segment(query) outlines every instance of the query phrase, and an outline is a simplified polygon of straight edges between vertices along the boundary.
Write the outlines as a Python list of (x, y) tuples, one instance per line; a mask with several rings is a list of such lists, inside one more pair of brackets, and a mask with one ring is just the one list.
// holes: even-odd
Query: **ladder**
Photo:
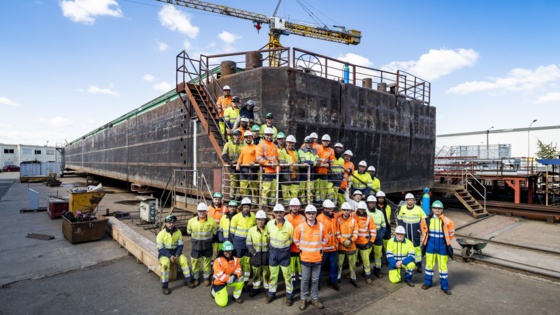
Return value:
[(480, 216), (485, 216), (489, 214), (484, 206), (471, 195), (465, 187), (466, 186), (461, 185), (439, 184), (435, 184), (432, 190), (436, 192), (446, 193), (450, 193), (454, 195), (456, 199), (460, 201), (467, 210), (472, 214), (474, 218), (478, 218)]

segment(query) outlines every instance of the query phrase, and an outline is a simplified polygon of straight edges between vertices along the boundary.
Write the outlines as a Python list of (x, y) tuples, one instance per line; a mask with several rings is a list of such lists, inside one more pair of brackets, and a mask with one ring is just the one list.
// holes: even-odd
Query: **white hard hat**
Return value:
[(251, 136), (253, 136), (253, 133), (250, 131), (248, 130), (244, 132), (244, 137)]
[(309, 137), (317, 139), (318, 138), (318, 134), (314, 132), (312, 132), (309, 136)]
[(241, 120), (241, 122), (249, 122), (249, 118), (245, 117), (242, 117)]
[(367, 202), (377, 202), (377, 198), (375, 196), (371, 195), (370, 194), (367, 198)]
[(383, 191), (379, 191), (376, 193), (376, 197), (384, 197), (386, 196), (384, 192)]
[(367, 169), (367, 171), (376, 171), (375, 167), (373, 166), (369, 166)]
[(322, 136), (321, 140), (324, 141), (331, 141), (331, 139), (329, 135), (327, 134), (326, 134)]
[(296, 138), (292, 135), (288, 135), (286, 139), (286, 142), (291, 142), (295, 143), (296, 142)]
[(208, 211), (208, 206), (204, 203), (199, 203), (197, 206), (197, 211)]
[(353, 156), (353, 154), (351, 150), (347, 150), (342, 154), (346, 155)]
[(314, 205), (310, 204), (308, 205), (307, 205), (304, 212), (306, 213), (311, 212), (315, 212), (316, 214), (317, 210), (316, 207)]
[(226, 84), (223, 88), (223, 90), (231, 90), (231, 88), (227, 85)]
[(340, 147), (338, 148), (343, 148), (343, 145), (341, 143), (336, 143), (334, 146), (334, 148)]
[(244, 205), (251, 205), (252, 202), (251, 201), (249, 198), (246, 197), (242, 199), (241, 204)]
[(266, 219), (266, 213), (262, 210), (258, 210), (256, 214), (256, 219)]
[(361, 166), (367, 167), (367, 162), (365, 160), (361, 160), (363, 161), (360, 161), (358, 165)]
[(347, 202), (345, 202), (341, 205), (341, 209), (344, 210), (352, 210), (352, 206)]
[(335, 208), (335, 204), (329, 199), (326, 199), (323, 203), (323, 205), (322, 203), (323, 208)]
[(266, 128), (265, 128), (264, 132), (265, 136), (267, 134), (274, 134), (274, 130), (272, 128), (268, 127)]
[(297, 198), (292, 198), (289, 203), (289, 206), (299, 206), (301, 205), (299, 199)]
[(407, 193), (405, 196), (405, 200), (408, 199), (415, 199), (414, 195), (411, 193)]
[(362, 195), (362, 192), (359, 190), (355, 190), (353, 193), (353, 195)]
[(361, 202), (358, 202), (357, 208), (360, 209), (367, 209), (367, 204), (363, 201), (359, 201)]
[(402, 226), (397, 226), (395, 230), (395, 234), (406, 234), (405, 228)]
[(284, 212), (285, 210), (285, 208), (280, 204), (276, 204), (273, 209), (273, 212)]

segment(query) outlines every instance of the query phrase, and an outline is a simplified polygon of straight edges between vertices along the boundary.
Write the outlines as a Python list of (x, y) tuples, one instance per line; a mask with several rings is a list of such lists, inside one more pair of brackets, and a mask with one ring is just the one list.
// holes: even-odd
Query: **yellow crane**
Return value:
[(260, 30), (262, 24), (267, 24), (270, 26), (269, 37), (269, 42), (266, 47), (269, 49), (281, 48), (280, 39), (280, 35), (287, 35), (291, 34), (330, 41), (339, 43), (356, 45), (360, 43), (361, 37), (361, 31), (349, 29), (349, 30), (342, 26), (332, 26), (338, 29), (330, 29), (326, 27), (319, 27), (312, 25), (289, 22), (282, 18), (276, 16), (281, 0), (277, 4), (275, 11), (272, 17), (261, 14), (203, 1), (189, 0), (156, 0), (158, 1), (171, 4), (230, 16), (244, 19), (252, 21), (257, 30)]

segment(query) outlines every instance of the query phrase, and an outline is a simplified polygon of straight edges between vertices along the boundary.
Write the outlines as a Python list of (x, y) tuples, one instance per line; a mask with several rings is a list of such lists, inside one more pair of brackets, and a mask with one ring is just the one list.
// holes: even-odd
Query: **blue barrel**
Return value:
[(429, 215), (431, 211), (430, 204), (430, 195), (429, 193), (430, 191), (428, 187), (425, 187), (423, 191), (422, 204), (422, 208), (426, 215)]
[(348, 84), (349, 83), (350, 73), (350, 69), (348, 64), (346, 63), (344, 64), (343, 73), (344, 79), (344, 83)]

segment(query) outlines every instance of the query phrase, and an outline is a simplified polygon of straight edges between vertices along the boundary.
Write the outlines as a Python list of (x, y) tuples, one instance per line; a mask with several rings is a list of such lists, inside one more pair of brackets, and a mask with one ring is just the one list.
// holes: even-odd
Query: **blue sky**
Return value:
[[(258, 49), (268, 42), (267, 25), (258, 34), (250, 21), (168, 5), (152, 0), (30, 0), (0, 2), (0, 129), (0, 142), (33, 144), (60, 143), (74, 139), (162, 94), (175, 84), (175, 55), (185, 48), (191, 54), (214, 54)], [(282, 37), (282, 45), (289, 47), (297, 47), (379, 69), (402, 69), (432, 82), (432, 105), (437, 107), (437, 134), (480, 130), (526, 127), (536, 118), (539, 126), (557, 125), (560, 100), (560, 39), (558, 21), (560, 1), (445, 1), (365, 0), (361, 1), (283, 0), (277, 15), (296, 21), (314, 22), (299, 3), (303, 3), (326, 25), (341, 25), (362, 31), (362, 43), (355, 47), (295, 36)], [(215, 0), (216, 3), (272, 16), (277, 1)], [(558, 139), (557, 133), (550, 141)]]

